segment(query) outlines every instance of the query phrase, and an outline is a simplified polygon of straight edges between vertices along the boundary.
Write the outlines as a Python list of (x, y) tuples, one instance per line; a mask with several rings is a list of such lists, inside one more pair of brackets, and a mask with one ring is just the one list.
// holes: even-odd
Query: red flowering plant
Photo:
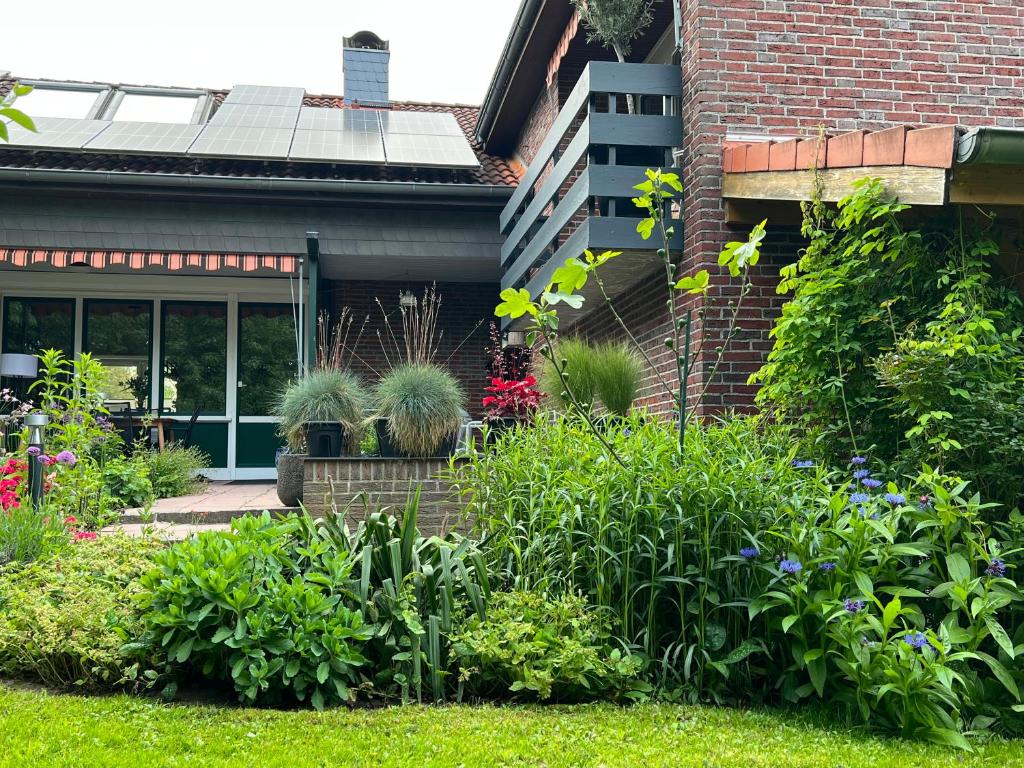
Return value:
[(26, 484), (28, 462), (10, 457), (0, 465), (0, 510), (5, 512), (20, 507), (20, 499)]
[(520, 422), (530, 422), (539, 407), (540, 401), (544, 394), (535, 388), (537, 383), (535, 376), (528, 375), (522, 380), (507, 380), (499, 377), (491, 378), (491, 385), (485, 388), (489, 395), (483, 398), (482, 405), (487, 409), (486, 420), (493, 421), (502, 418), (513, 418)]

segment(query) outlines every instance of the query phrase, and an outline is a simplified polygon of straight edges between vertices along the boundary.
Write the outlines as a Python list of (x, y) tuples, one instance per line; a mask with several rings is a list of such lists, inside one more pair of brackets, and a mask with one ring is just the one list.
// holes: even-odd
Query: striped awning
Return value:
[(300, 257), (295, 255), (279, 255), (224, 253), (49, 249), (15, 248), (0, 248), (0, 264), (24, 268), (62, 268), (76, 267), (115, 271), (173, 272), (262, 275), (289, 275), (297, 272)]

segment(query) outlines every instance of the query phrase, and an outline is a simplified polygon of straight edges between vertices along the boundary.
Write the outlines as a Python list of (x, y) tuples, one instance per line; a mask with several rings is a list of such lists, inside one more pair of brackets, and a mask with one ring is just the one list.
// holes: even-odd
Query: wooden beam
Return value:
[(957, 203), (1018, 206), (1024, 205), (1024, 166), (981, 165), (956, 166), (952, 173), (949, 194), (950, 202)]
[[(940, 206), (946, 203), (947, 170), (943, 169), (907, 166), (876, 166), (827, 169), (818, 170), (822, 201), (834, 202), (852, 193), (854, 182), (865, 177), (880, 178), (890, 192), (898, 197), (900, 201), (912, 205)], [(766, 200), (788, 200), (793, 201), (810, 200), (815, 186), (815, 174), (810, 171), (781, 171), (777, 172), (727, 173), (723, 175), (723, 197), (727, 199)]]

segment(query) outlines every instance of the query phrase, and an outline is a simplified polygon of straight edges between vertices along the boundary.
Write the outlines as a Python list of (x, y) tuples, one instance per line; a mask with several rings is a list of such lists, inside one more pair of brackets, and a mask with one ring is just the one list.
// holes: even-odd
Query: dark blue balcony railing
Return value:
[[(500, 224), (505, 240), (501, 250), (502, 287), (526, 287), (535, 297), (547, 285), (554, 270), (569, 257), (580, 255), (584, 249), (627, 251), (616, 262), (616, 271), (627, 271), (637, 279), (643, 276), (629, 251), (654, 252), (659, 245), (644, 242), (634, 230), (641, 213), (629, 202), (636, 194), (632, 186), (643, 180), (646, 168), (672, 166), (672, 150), (681, 144), (681, 121), (678, 108), (682, 80), (678, 66), (592, 62), (587, 65), (544, 140), (536, 156), (501, 215)], [(626, 279), (611, 279), (611, 284), (626, 289)], [(676, 245), (681, 243), (681, 231), (676, 236)], [(627, 108), (631, 96), (633, 111)]]

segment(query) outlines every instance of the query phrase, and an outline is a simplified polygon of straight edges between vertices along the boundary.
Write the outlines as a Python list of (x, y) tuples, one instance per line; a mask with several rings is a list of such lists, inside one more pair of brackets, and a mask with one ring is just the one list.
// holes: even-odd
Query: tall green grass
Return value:
[[(482, 537), (492, 568), (516, 589), (583, 592), (595, 607), (610, 613), (619, 636), (644, 652), (657, 667), (655, 676), (667, 685), (686, 684), (690, 691), (708, 691), (704, 676), (709, 674), (739, 682), (729, 666), (743, 667), (753, 647), (746, 642), (752, 635), (744, 597), (753, 593), (747, 580), (756, 577), (750, 569), (738, 567), (741, 547), (759, 546), (758, 532), (775, 528), (790, 497), (814, 492), (817, 470), (798, 470), (791, 466), (799, 451), (788, 431), (746, 419), (734, 419), (688, 431), (685, 454), (678, 451), (678, 433), (670, 425), (635, 414), (607, 434), (626, 466), (613, 461), (580, 419), (569, 416), (503, 437), (494, 448), (453, 469), (456, 484), (468, 501), (467, 513)], [(727, 654), (738, 649), (742, 658), (726, 660)]]
[(595, 347), (595, 361), (596, 389), (601, 402), (610, 413), (624, 417), (629, 411), (637, 397), (645, 368), (644, 360), (629, 346), (620, 342), (607, 342)]

